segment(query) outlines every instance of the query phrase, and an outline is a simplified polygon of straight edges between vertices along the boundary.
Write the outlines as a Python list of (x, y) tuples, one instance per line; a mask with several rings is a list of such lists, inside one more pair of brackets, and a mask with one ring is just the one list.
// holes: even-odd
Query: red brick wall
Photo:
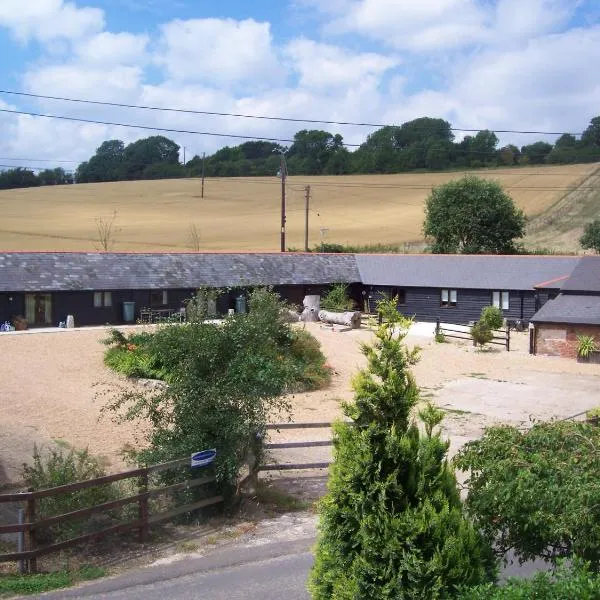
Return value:
[(546, 324), (536, 324), (535, 328), (536, 350), (536, 354), (540, 355), (557, 356), (576, 359), (577, 355), (577, 335), (592, 335), (600, 348), (600, 325), (596, 326), (590, 325), (578, 325), (556, 324), (544, 323)]

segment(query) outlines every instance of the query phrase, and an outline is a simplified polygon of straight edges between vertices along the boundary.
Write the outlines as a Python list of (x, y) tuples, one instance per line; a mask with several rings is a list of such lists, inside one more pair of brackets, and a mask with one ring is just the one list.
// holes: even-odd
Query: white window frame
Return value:
[(447, 308), (453, 308), (457, 306), (457, 289), (441, 289), (440, 303), (442, 307)]
[(150, 301), (151, 306), (157, 307), (160, 306), (166, 306), (168, 303), (168, 292), (165, 288), (164, 290), (153, 290), (151, 291), (151, 295), (161, 293), (162, 295), (161, 299), (162, 301), (160, 305), (156, 304), (153, 305)]
[(94, 308), (112, 307), (112, 291), (93, 291), (93, 304)]
[(508, 311), (510, 308), (510, 291), (492, 291), (492, 306), (496, 307), (504, 311)]

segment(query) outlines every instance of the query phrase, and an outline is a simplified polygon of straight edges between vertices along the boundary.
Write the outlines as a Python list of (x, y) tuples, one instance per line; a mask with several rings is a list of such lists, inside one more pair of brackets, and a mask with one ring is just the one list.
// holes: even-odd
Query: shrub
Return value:
[(482, 309), (480, 320), (487, 325), (490, 329), (495, 330), (502, 328), (504, 321), (503, 313), (500, 308), (493, 306), (487, 306)]
[(597, 347), (593, 336), (583, 335), (577, 335), (577, 355), (582, 358), (587, 358), (597, 351)]
[(475, 345), (483, 346), (493, 340), (493, 333), (487, 323), (481, 320), (471, 326), (470, 333), (473, 339)]
[[(79, 450), (61, 445), (54, 447), (40, 449), (34, 446), (33, 465), (23, 464), (22, 476), (27, 487), (37, 490), (55, 487), (101, 477), (106, 474), (100, 460), (89, 453), (87, 449)], [(40, 499), (36, 505), (37, 517), (43, 518), (65, 513), (103, 503), (116, 498), (119, 493), (115, 485), (106, 484), (78, 491)], [(37, 532), (37, 540), (44, 542), (53, 542), (73, 537), (85, 530), (89, 524), (74, 520), (51, 526)]]
[(564, 565), (552, 573), (540, 572), (530, 579), (523, 579), (513, 578), (499, 588), (491, 584), (464, 590), (457, 596), (457, 600), (564, 600), (587, 599), (591, 600), (600, 597), (600, 574), (591, 570), (588, 564), (577, 561), (573, 566)]
[(326, 364), (326, 359), (321, 350), (319, 342), (308, 332), (304, 330), (293, 330), (291, 337), (291, 342), (289, 350), (291, 358), (297, 369), (298, 373), (295, 384), (298, 389), (313, 390), (322, 388), (329, 384), (331, 380), (331, 370)]
[(436, 332), (434, 338), (436, 343), (446, 343), (447, 341), (446, 337), (443, 332)]
[(354, 378), (355, 402), (344, 406), (344, 414), (353, 421), (334, 426), (334, 462), (331, 468), (327, 494), (320, 504), (320, 526), (314, 566), (310, 574), (309, 588), (315, 600), (365, 598), (426, 599), (447, 598), (461, 585), (478, 585), (493, 578), (494, 566), (490, 550), (473, 526), (463, 515), (456, 479), (445, 458), (449, 445), (436, 430), (442, 419), (441, 411), (431, 406), (419, 413), (426, 432), (422, 431), (410, 415), (419, 400), (418, 388), (408, 368), (418, 360), (418, 352), (410, 351), (401, 342), (410, 323), (397, 313), (390, 313), (394, 320), (379, 327), (374, 345), (362, 346), (369, 365)]
[(551, 561), (578, 556), (590, 562), (595, 570), (600, 566), (600, 465), (597, 455), (600, 444), (600, 428), (583, 422), (559, 421), (546, 423), (537, 423), (524, 432), (510, 426), (497, 426), (488, 428), (481, 439), (467, 443), (458, 453), (455, 462), (459, 469), (470, 473), (467, 483), (469, 491), (466, 503), (467, 509), (486, 538), (494, 543), (499, 556), (511, 549), (521, 561), (541, 557)]
[[(146, 463), (155, 463), (177, 458), (205, 448), (217, 448), (215, 469), (221, 490), (227, 495), (234, 490), (240, 465), (249, 449), (255, 445), (256, 433), (264, 437), (268, 415), (276, 411), (285, 411), (289, 408), (288, 401), (282, 395), (298, 380), (301, 361), (310, 356), (313, 364), (321, 362), (314, 345), (304, 334), (296, 335), (290, 324), (284, 321), (285, 305), (270, 290), (258, 289), (249, 294), (248, 314), (237, 314), (218, 325), (201, 321), (180, 325), (166, 325), (157, 332), (150, 345), (153, 354), (170, 374), (170, 385), (151, 396), (140, 394), (119, 394), (107, 408), (116, 411), (126, 419), (147, 418), (151, 424), (147, 434), (147, 448), (137, 454), (137, 460)], [(309, 380), (315, 374), (308, 372)]]
[(352, 310), (354, 306), (354, 301), (349, 296), (348, 285), (341, 283), (334, 285), (325, 295), (321, 300), (320, 305), (321, 309), (337, 312), (342, 312)]

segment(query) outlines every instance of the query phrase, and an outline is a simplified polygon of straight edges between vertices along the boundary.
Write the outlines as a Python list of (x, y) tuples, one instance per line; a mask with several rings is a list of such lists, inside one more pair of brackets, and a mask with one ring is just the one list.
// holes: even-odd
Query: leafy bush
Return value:
[[(34, 446), (33, 465), (23, 464), (22, 476), (27, 487), (36, 490), (45, 489), (92, 479), (106, 475), (100, 460), (89, 453), (88, 449), (80, 450), (59, 445), (55, 447), (39, 449)], [(106, 484), (69, 493), (39, 499), (36, 505), (37, 517), (44, 518), (103, 503), (116, 498), (119, 494), (115, 485)], [(44, 542), (52, 542), (70, 538), (86, 530), (90, 523), (72, 520), (37, 531), (37, 540)]]
[(326, 359), (321, 350), (319, 342), (308, 332), (304, 330), (294, 330), (291, 337), (290, 352), (291, 359), (297, 368), (298, 374), (295, 378), (300, 389), (311, 390), (321, 389), (330, 383), (331, 379), (331, 370), (326, 364)]
[(374, 346), (363, 345), (369, 367), (354, 378), (355, 402), (344, 406), (344, 414), (353, 421), (334, 426), (334, 462), (331, 468), (327, 494), (320, 504), (320, 530), (314, 565), (310, 575), (309, 588), (315, 600), (366, 598), (425, 599), (448, 598), (462, 585), (477, 585), (493, 579), (494, 565), (491, 551), (472, 524), (464, 517), (456, 480), (446, 461), (449, 444), (435, 430), (442, 420), (441, 410), (430, 406), (418, 414), (426, 432), (422, 433), (410, 414), (419, 400), (419, 390), (408, 368), (418, 360), (418, 352), (408, 350), (401, 342), (410, 323), (395, 311), (394, 320), (379, 327)]
[(504, 321), (503, 313), (500, 308), (493, 306), (487, 306), (482, 309), (480, 320), (487, 325), (490, 329), (495, 330), (501, 329), (503, 325)]
[(480, 439), (467, 443), (454, 459), (459, 469), (470, 472), (466, 505), (478, 527), (501, 555), (512, 549), (520, 560), (527, 560), (539, 557), (554, 561), (560, 558), (570, 558), (575, 555), (591, 562), (595, 570), (600, 566), (600, 465), (597, 455), (600, 444), (600, 428), (581, 422), (562, 421), (536, 424), (525, 432), (509, 426), (489, 427)]
[(470, 333), (475, 344), (477, 345), (483, 346), (493, 340), (493, 333), (487, 323), (481, 320), (471, 326)]
[(540, 572), (530, 579), (523, 579), (513, 578), (500, 587), (489, 584), (470, 589), (466, 589), (457, 596), (457, 600), (593, 600), (600, 597), (600, 574), (593, 572), (587, 564), (578, 561), (572, 566), (563, 565), (553, 573)]
[(321, 309), (337, 312), (342, 312), (352, 310), (354, 306), (354, 301), (349, 297), (348, 286), (344, 283), (334, 284), (321, 300), (320, 305)]
[(447, 341), (445, 334), (443, 332), (439, 332), (435, 334), (434, 339), (436, 343), (446, 343)]
[(137, 454), (137, 460), (146, 463), (160, 462), (180, 457), (205, 448), (217, 448), (216, 473), (222, 491), (226, 494), (233, 491), (240, 466), (248, 450), (255, 445), (256, 434), (264, 436), (268, 413), (288, 410), (288, 402), (282, 395), (302, 381), (311, 386), (317, 385), (318, 377), (329, 377), (316, 342), (310, 341), (308, 332), (296, 332), (284, 318), (286, 307), (270, 290), (258, 289), (249, 294), (248, 314), (237, 314), (217, 325), (203, 321), (192, 322), (185, 325), (167, 325), (160, 328), (148, 346), (152, 354), (169, 374), (169, 386), (149, 396), (141, 394), (119, 394), (108, 407), (128, 419), (147, 418), (152, 425), (147, 434), (148, 447)]
[(37, 594), (70, 586), (82, 581), (87, 581), (105, 576), (105, 569), (93, 566), (85, 566), (76, 571), (61, 571), (49, 573), (43, 573), (23, 575), (0, 575), (0, 598), (4, 598), (7, 595), (20, 595)]

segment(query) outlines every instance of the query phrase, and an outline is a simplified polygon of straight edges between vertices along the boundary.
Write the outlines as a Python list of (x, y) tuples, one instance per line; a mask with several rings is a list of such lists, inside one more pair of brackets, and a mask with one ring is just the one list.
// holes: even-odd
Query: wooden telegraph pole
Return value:
[(280, 177), (281, 175), (281, 249), (280, 247), (281, 252), (286, 252), (286, 187), (287, 167), (284, 154), (285, 153), (281, 152)]
[(305, 252), (309, 252), (309, 207), (311, 187), (309, 184), (305, 188), (305, 231), (304, 248)]
[(205, 152), (203, 152), (202, 165), (201, 186), (201, 198), (204, 198), (204, 194), (205, 176)]

